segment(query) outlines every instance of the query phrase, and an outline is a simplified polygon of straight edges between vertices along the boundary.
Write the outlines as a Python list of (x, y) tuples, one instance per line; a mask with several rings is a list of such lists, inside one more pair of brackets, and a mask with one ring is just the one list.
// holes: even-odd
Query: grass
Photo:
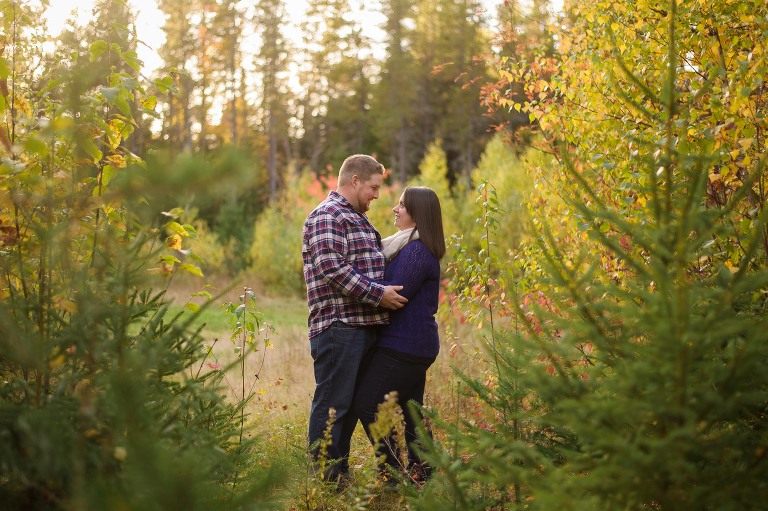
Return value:
[[(256, 302), (257, 311), (262, 315), (262, 325), (269, 325), (271, 329), (263, 329), (262, 336), (256, 343), (256, 350), (247, 352), (244, 369), (238, 364), (228, 369), (224, 381), (226, 394), (234, 400), (242, 399), (244, 382), (246, 395), (251, 395), (247, 410), (259, 430), (274, 429), (290, 430), (292, 423), (305, 421), (314, 388), (314, 379), (307, 335), (307, 305), (304, 297), (258, 295)], [(240, 339), (232, 339), (232, 332), (224, 306), (229, 302), (239, 304), (243, 286), (239, 287), (213, 299), (198, 312), (193, 325), (202, 327), (201, 333), (206, 344), (213, 349), (204, 364), (205, 369), (226, 368), (239, 360)], [(192, 297), (193, 291), (187, 288), (168, 290), (172, 302), (169, 308), (170, 313), (194, 314), (185, 307), (189, 302), (201, 305), (207, 300), (201, 297)]]
[[(307, 319), (307, 306), (304, 298), (290, 296), (278, 297), (261, 296), (257, 301), (257, 309), (263, 314), (264, 322), (282, 329), (298, 327), (306, 329)], [(239, 294), (231, 297), (224, 297), (207, 305), (200, 310), (196, 324), (204, 325), (204, 330), (211, 333), (220, 334), (229, 332), (230, 328), (224, 309), (224, 304), (228, 302), (238, 303)], [(170, 314), (185, 310), (186, 301), (181, 301), (177, 296), (169, 308)], [(189, 300), (201, 306), (204, 300), (196, 299)]]
[[(249, 397), (246, 408), (251, 434), (261, 436), (264, 462), (279, 464), (287, 468), (288, 477), (284, 482), (285, 510), (316, 510), (367, 509), (371, 511), (392, 511), (408, 508), (402, 492), (382, 488), (376, 484), (373, 451), (361, 428), (357, 428), (354, 435), (350, 463), (354, 480), (349, 490), (338, 494), (313, 478), (306, 452), (306, 427), (315, 383), (307, 336), (307, 308), (305, 298), (297, 296), (272, 296), (257, 290), (257, 308), (263, 315), (264, 321), (274, 327), (274, 333), (268, 333), (269, 347), (263, 338), (257, 345), (257, 350), (246, 354), (244, 367), (237, 363), (240, 359), (236, 349), (237, 340), (230, 341), (231, 331), (223, 306), (227, 302), (238, 303), (244, 285), (233, 285), (231, 290), (214, 299), (207, 307), (201, 310), (195, 323), (203, 326), (201, 332), (207, 344), (213, 348), (204, 365), (205, 370), (217, 370), (235, 362), (226, 372), (222, 391), (235, 401), (242, 399), (243, 387)], [(444, 417), (463, 416), (471, 404), (457, 392), (456, 379), (452, 366), (469, 373), (477, 372), (480, 355), (476, 345), (460, 341), (470, 332), (461, 331), (458, 336), (445, 334), (440, 356), (428, 374), (426, 405), (439, 410)], [(200, 304), (204, 299), (190, 296), (196, 291), (195, 286), (186, 284), (169, 289), (168, 296), (172, 301), (171, 312), (186, 311), (185, 304), (190, 301)], [(474, 331), (469, 337), (477, 337)]]

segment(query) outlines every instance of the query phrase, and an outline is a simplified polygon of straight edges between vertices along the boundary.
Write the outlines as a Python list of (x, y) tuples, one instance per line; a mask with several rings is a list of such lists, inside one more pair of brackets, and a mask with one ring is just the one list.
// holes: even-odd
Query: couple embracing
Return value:
[[(377, 454), (384, 456), (386, 464), (401, 473), (420, 479), (429, 473), (415, 449), (417, 417), (412, 414), (408, 402), (423, 403), (427, 370), (436, 358), (439, 348), (438, 330), (434, 315), (437, 310), (441, 260), (445, 249), (440, 203), (434, 191), (424, 187), (407, 187), (394, 207), (396, 234), (382, 239), (365, 214), (382, 186), (384, 167), (370, 155), (352, 155), (345, 160), (340, 168), (337, 188), (309, 214), (304, 224), (302, 253), (309, 308), (309, 335), (316, 385), (309, 418), (308, 440), (312, 457), (326, 456), (330, 464), (323, 477), (342, 483), (349, 477), (350, 440), (359, 419), (373, 444), (369, 425), (376, 421), (377, 406), (395, 391), (403, 412), (408, 465), (402, 466), (396, 440), (384, 438)], [(320, 448), (330, 424), (330, 445)]]

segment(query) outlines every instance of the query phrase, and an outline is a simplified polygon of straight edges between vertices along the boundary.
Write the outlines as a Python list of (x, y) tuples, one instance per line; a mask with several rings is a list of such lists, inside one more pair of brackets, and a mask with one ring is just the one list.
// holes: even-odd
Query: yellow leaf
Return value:
[(181, 250), (182, 247), (181, 236), (177, 234), (173, 234), (166, 239), (166, 246), (172, 249)]
[(70, 300), (63, 300), (60, 304), (62, 308), (66, 311), (70, 313), (74, 313), (77, 312), (78, 308), (76, 303)]
[(188, 272), (192, 274), (197, 276), (202, 277), (204, 276), (201, 270), (198, 266), (188, 263), (184, 263), (179, 266), (180, 269)]
[(501, 76), (511, 83), (514, 81), (514, 77), (511, 73), (503, 69), (499, 71), (499, 72)]
[(181, 225), (178, 222), (172, 221), (166, 224), (165, 226), (168, 231), (173, 232), (179, 235), (184, 237), (189, 236), (188, 231)]
[(119, 446), (115, 446), (113, 453), (113, 457), (117, 460), (119, 461), (123, 461), (126, 459), (127, 455), (127, 450), (123, 447)]
[(59, 366), (64, 362), (66, 358), (64, 354), (61, 354), (50, 361), (49, 364), (51, 369), (54, 369)]
[(743, 139), (739, 140), (739, 144), (743, 149), (747, 149), (751, 146), (754, 141), (754, 138), (750, 138), (748, 139)]
[(125, 159), (123, 155), (117, 154), (111, 154), (106, 158), (110, 165), (115, 168), (125, 168), (127, 164)]

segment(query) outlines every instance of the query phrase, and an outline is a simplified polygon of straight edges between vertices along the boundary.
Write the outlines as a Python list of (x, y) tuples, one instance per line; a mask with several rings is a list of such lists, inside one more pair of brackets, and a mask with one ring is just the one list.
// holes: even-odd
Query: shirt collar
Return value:
[(362, 213), (358, 212), (346, 198), (335, 190), (330, 190), (328, 198), (338, 203), (342, 206), (350, 210), (355, 213), (362, 215)]

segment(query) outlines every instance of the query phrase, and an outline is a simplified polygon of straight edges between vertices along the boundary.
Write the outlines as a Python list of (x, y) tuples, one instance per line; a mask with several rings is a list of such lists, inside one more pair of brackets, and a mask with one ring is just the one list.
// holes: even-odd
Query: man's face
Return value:
[(361, 213), (365, 213), (369, 210), (372, 200), (377, 199), (379, 195), (379, 190), (382, 186), (383, 178), (382, 174), (374, 174), (365, 182), (361, 181), (357, 176), (353, 176), (353, 183), (355, 187), (355, 195), (357, 202), (356, 210)]

